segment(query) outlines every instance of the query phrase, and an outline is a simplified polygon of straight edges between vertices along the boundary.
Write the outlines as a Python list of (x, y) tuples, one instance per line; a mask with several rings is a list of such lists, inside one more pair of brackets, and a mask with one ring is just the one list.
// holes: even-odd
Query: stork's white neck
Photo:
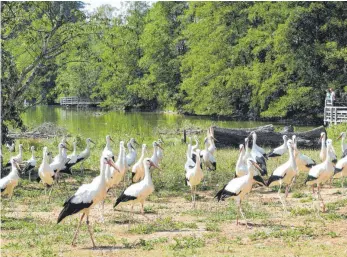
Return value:
[(32, 155), (31, 158), (34, 159), (35, 158), (34, 155), (34, 149), (30, 150), (32, 151)]
[(146, 184), (148, 184), (152, 183), (151, 174), (150, 175), (150, 170), (146, 162), (146, 160), (143, 161), (144, 167), (144, 172), (145, 174), (144, 179), (143, 179)]
[(156, 146), (154, 146), (153, 155), (155, 157), (157, 157), (157, 153), (158, 147)]
[(322, 138), (321, 145), (321, 149), (326, 149), (327, 148), (326, 145), (326, 138), (325, 134)]
[(296, 170), (297, 166), (296, 168), (296, 163), (295, 161), (292, 147), (290, 147), (288, 148), (289, 152), (289, 160), (291, 164), (293, 169)]
[(74, 142), (73, 145), (73, 155), (76, 155), (76, 142)]

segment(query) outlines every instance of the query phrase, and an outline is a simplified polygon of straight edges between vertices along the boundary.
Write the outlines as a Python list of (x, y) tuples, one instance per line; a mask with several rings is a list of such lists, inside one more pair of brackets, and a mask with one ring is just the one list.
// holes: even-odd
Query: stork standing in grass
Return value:
[(305, 182), (306, 185), (312, 185), (316, 184), (317, 186), (317, 194), (318, 198), (321, 202), (323, 212), (325, 212), (325, 205), (320, 193), (320, 191), (322, 184), (326, 183), (334, 174), (334, 166), (332, 160), (332, 156), (331, 152), (333, 151), (332, 146), (332, 141), (333, 140), (329, 139), (326, 142), (326, 155), (327, 157), (324, 162), (314, 166), (309, 170), (308, 176)]
[(111, 140), (114, 144), (115, 143), (109, 134), (108, 136), (107, 134), (106, 139), (106, 145), (102, 153), (104, 156), (104, 154), (108, 154), (111, 153), (113, 161), (115, 161), (115, 159), (112, 149), (111, 144)]
[[(19, 144), (19, 153), (15, 156), (10, 158), (14, 158), (15, 159), (17, 164), (20, 165), (22, 163), (23, 159), (23, 145), (21, 144)], [(12, 164), (10, 159), (7, 164), (6, 164), (4, 168), (7, 168), (12, 167)]]
[(272, 175), (270, 177), (267, 184), (268, 187), (279, 185), (278, 196), (282, 204), (285, 211), (287, 211), (286, 206), (285, 200), (284, 198), (284, 202), (281, 197), (281, 192), (280, 192), (283, 184), (286, 184), (285, 198), (287, 197), (289, 191), (289, 187), (297, 174), (297, 168), (293, 152), (293, 144), (292, 140), (288, 140), (287, 143), (287, 147), (289, 151), (289, 160), (283, 164), (276, 168)]
[(186, 172), (185, 177), (186, 185), (189, 185), (191, 189), (193, 207), (195, 207), (196, 189), (197, 185), (200, 184), (204, 176), (200, 165), (200, 151), (198, 148), (196, 151), (196, 162), (192, 165), (188, 165), (186, 168)]
[(129, 153), (126, 155), (126, 159), (128, 167), (129, 167), (135, 163), (137, 157), (137, 153), (135, 148), (135, 144), (138, 145), (138, 144), (134, 138), (131, 138), (127, 145)]
[(84, 184), (80, 186), (76, 193), (71, 197), (65, 201), (63, 210), (60, 212), (57, 223), (59, 223), (66, 217), (73, 214), (77, 213), (82, 212), (82, 215), (73, 239), (72, 244), (73, 246), (77, 237), (82, 220), (86, 215), (86, 222), (92, 243), (95, 249), (95, 244), (92, 233), (89, 223), (89, 214), (92, 207), (101, 201), (105, 199), (107, 192), (106, 182), (105, 175), (105, 165), (109, 165), (114, 167), (116, 169), (114, 162), (112, 160), (112, 156), (102, 156), (100, 160), (100, 174), (99, 179), (94, 179), (92, 183), (88, 184)]
[(20, 170), (18, 162), (13, 156), (10, 160), (11, 165), (11, 169), (10, 173), (6, 176), (0, 179), (0, 182), (1, 196), (6, 195), (8, 195), (9, 198), (12, 199), (13, 193), (15, 188), (18, 184), (20, 178), (19, 175), (19, 170)]
[(209, 145), (208, 149), (211, 154), (215, 154), (214, 153), (216, 150), (215, 142), (213, 142), (217, 139), (214, 138), (214, 131), (213, 127), (210, 127), (207, 134), (208, 134), (207, 137), (209, 138), (210, 146)]
[(346, 137), (346, 133), (344, 132), (342, 132), (338, 138), (338, 140), (341, 139), (341, 143), (342, 157), (340, 158), (345, 158), (343, 157), (347, 156), (347, 144), (345, 142)]
[(158, 149), (162, 149), (162, 148), (155, 140), (152, 145), (153, 147), (153, 154), (151, 158), (151, 161), (156, 165), (154, 166), (150, 166), (153, 167), (159, 166), (158, 150)]
[(288, 150), (287, 143), (288, 137), (285, 135), (283, 135), (283, 139), (284, 143), (280, 146), (274, 149), (269, 153), (268, 152), (267, 157), (271, 158), (281, 156), (287, 152)]
[(159, 168), (150, 158), (146, 158), (143, 162), (143, 163), (145, 170), (145, 175), (144, 179), (137, 183), (131, 185), (123, 191), (123, 192), (117, 199), (115, 203), (114, 207), (118, 206), (121, 203), (129, 203), (133, 204), (138, 202), (141, 203), (141, 213), (144, 214), (144, 203), (148, 196), (153, 193), (154, 189), (154, 187), (151, 176), (150, 172), (150, 168), (152, 167), (156, 168), (160, 169)]
[(210, 170), (216, 170), (216, 161), (212, 153), (208, 150), (208, 146), (209, 138), (206, 137), (204, 141), (205, 149), (200, 152), (200, 157), (202, 157), (203, 162), (206, 168)]
[(65, 163), (66, 161), (62, 153), (64, 148), (66, 148), (66, 147), (63, 143), (59, 143), (58, 148), (59, 153), (58, 154), (54, 159), (50, 166), (54, 171), (56, 174), (56, 179), (58, 179), (61, 170), (65, 170)]
[(49, 156), (50, 154), (47, 147), (44, 147), (43, 150), (43, 155), (42, 162), (38, 170), (38, 176), (39, 176), (37, 180), (39, 183), (40, 181), (44, 184), (45, 188), (45, 196), (47, 192), (47, 188), (51, 188), (49, 195), (49, 199), (50, 201), (50, 196), (53, 188), (52, 187), (54, 183), (55, 177), (55, 173), (53, 169), (49, 164)]
[(251, 134), (253, 140), (252, 141), (251, 155), (254, 161), (255, 160), (261, 168), (265, 175), (267, 175), (267, 168), (266, 161), (264, 156), (266, 156), (265, 151), (260, 147), (256, 144), (257, 136), (255, 132), (253, 131)]
[(157, 156), (159, 160), (159, 163), (163, 158), (163, 154), (164, 156), (163, 149), (163, 145), (164, 143), (162, 139), (159, 139), (157, 142), (160, 147), (158, 147), (157, 152)]
[(251, 166), (253, 166), (261, 171), (261, 167), (254, 161), (250, 158), (248, 158), (247, 161), (248, 172), (246, 176), (238, 177), (233, 179), (227, 184), (217, 193), (215, 197), (220, 201), (230, 197), (235, 199), (238, 207), (237, 224), (238, 226), (239, 222), (239, 213), (245, 221), (247, 227), (249, 227), (241, 206), (241, 202), (244, 198), (251, 190), (254, 183), (259, 182), (263, 185), (266, 186), (261, 176), (255, 175), (252, 171)]
[[(293, 135), (292, 138), (294, 150), (294, 156), (297, 167), (298, 168), (298, 172), (301, 171), (308, 172), (316, 163), (313, 159), (306, 155), (301, 153), (298, 149), (297, 146), (297, 142), (296, 135)], [(314, 194), (314, 186), (312, 186), (312, 191)], [(293, 183), (294, 183), (296, 178), (295, 176)]]
[(67, 170), (71, 171), (69, 172), (66, 173), (72, 173), (71, 170), (72, 166), (76, 165), (77, 163), (78, 156), (77, 151), (77, 144), (76, 140), (74, 140), (73, 145), (73, 150), (72, 154), (68, 155), (67, 158), (67, 163), (65, 165)]
[(31, 174), (32, 170), (36, 167), (37, 161), (35, 157), (34, 150), (35, 152), (35, 147), (33, 146), (32, 145), (30, 149), (32, 154), (30, 159), (24, 163), (26, 163), (26, 165), (23, 170), (22, 172), (23, 174), (28, 173), (29, 175), (29, 181), (31, 181)]
[(89, 138), (87, 138), (86, 141), (86, 147), (80, 154), (79, 153), (77, 157), (77, 161), (76, 163), (82, 162), (81, 163), (81, 168), (82, 174), (84, 171), (84, 163), (90, 156), (90, 143), (96, 144)]
[(334, 164), (338, 163), (337, 162), (337, 158), (335, 150), (333, 146), (331, 146), (331, 151), (327, 151), (326, 149), (327, 149), (326, 141), (327, 141), (326, 137), (326, 133), (322, 131), (320, 139), (321, 143), (321, 147), (320, 156), (321, 161), (323, 162), (325, 161), (327, 157), (327, 153), (329, 153), (331, 155), (331, 159)]
[(344, 188), (344, 181), (347, 176), (347, 154), (346, 156), (339, 160), (336, 165), (334, 170), (334, 174), (333, 178), (342, 178), (341, 184), (341, 188)]
[(9, 152), (15, 152), (15, 144), (13, 140), (11, 144), (8, 142), (6, 144), (6, 148), (7, 148)]
[(244, 161), (245, 154), (246, 156), (245, 148), (243, 144), (240, 144), (239, 147), (239, 156), (236, 164), (235, 177), (240, 177), (246, 175), (248, 172), (247, 164), (245, 160)]
[(257, 142), (257, 135), (255, 131), (252, 131), (249, 136), (250, 137), (252, 137), (252, 149), (253, 149), (259, 152), (266, 158), (267, 158), (266, 155), (266, 153), (264, 149), (257, 145), (256, 140)]
[(136, 162), (132, 168), (132, 181), (135, 183), (143, 179), (145, 175), (144, 171), (144, 166), (143, 161), (145, 157), (145, 153), (147, 149), (147, 145), (145, 144), (142, 145), (142, 150), (141, 155), (138, 161)]

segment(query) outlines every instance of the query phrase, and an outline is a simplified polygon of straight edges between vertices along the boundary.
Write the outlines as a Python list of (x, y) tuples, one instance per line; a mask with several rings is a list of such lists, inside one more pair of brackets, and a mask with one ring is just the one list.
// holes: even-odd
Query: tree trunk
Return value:
[(277, 147), (283, 144), (283, 135), (287, 135), (289, 139), (293, 135), (297, 135), (298, 148), (307, 148), (316, 149), (320, 147), (319, 139), (321, 132), (327, 132), (323, 126), (304, 132), (275, 132), (272, 124), (264, 126), (255, 128), (237, 129), (226, 128), (214, 127), (214, 136), (218, 142), (216, 142), (216, 147), (222, 148), (225, 147), (239, 147), (239, 144), (244, 144), (244, 139), (249, 135), (251, 131), (255, 131), (257, 135), (257, 145), (264, 147)]

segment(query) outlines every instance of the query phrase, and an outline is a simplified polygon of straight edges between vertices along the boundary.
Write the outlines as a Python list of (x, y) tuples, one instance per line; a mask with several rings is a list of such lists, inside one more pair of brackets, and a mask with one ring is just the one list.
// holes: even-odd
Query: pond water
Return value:
[[(22, 116), (24, 124), (30, 128), (34, 128), (45, 122), (52, 122), (59, 126), (66, 128), (71, 134), (79, 134), (85, 137), (93, 137), (99, 135), (114, 134), (118, 133), (121, 135), (133, 135), (154, 136), (158, 131), (162, 131), (168, 129), (195, 128), (206, 128), (212, 125), (216, 125), (221, 127), (240, 128), (249, 128), (269, 124), (269, 122), (241, 121), (231, 121), (215, 119), (208, 117), (192, 116), (188, 116), (166, 113), (144, 112), (125, 112), (117, 111), (101, 112), (95, 109), (84, 110), (68, 109), (57, 106), (38, 106), (28, 109)], [(310, 129), (310, 127), (295, 127), (296, 131), (300, 131)], [(272, 123), (280, 129), (283, 125)]]

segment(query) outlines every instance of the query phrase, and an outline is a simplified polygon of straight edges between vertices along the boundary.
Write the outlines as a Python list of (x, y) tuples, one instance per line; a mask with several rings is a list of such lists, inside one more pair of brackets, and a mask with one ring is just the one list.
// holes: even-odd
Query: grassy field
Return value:
[[(234, 176), (234, 169), (238, 154), (236, 149), (218, 149), (216, 155), (218, 170), (207, 175), (208, 185), (198, 187), (197, 207), (192, 207), (189, 188), (184, 184), (184, 169), (186, 145), (181, 143), (180, 138), (167, 136), (163, 161), (161, 165), (162, 171), (155, 170), (152, 174), (156, 190), (145, 204), (145, 216), (141, 215), (139, 205), (134, 207), (135, 214), (130, 213), (131, 206), (127, 205), (113, 209), (114, 201), (124, 188), (123, 184), (108, 193), (105, 208), (105, 223), (101, 223), (97, 205), (91, 212), (91, 221), (97, 246), (93, 249), (85, 224), (81, 228), (76, 248), (71, 246), (71, 241), (79, 219), (79, 214), (66, 218), (60, 225), (56, 224), (58, 215), (66, 198), (74, 193), (82, 183), (89, 183), (98, 173), (98, 161), (99, 155), (104, 146), (104, 138), (93, 139), (97, 143), (92, 148), (92, 158), (87, 161), (85, 175), (80, 173), (79, 166), (75, 167), (73, 176), (67, 176), (53, 192), (49, 203), (42, 184), (22, 178), (11, 202), (4, 197), (1, 202), (1, 244), (2, 256), (212, 256), (347, 256), (347, 200), (345, 190), (341, 188), (341, 181), (335, 180), (332, 187), (324, 186), (322, 195), (327, 204), (327, 213), (319, 213), (319, 203), (307, 187), (302, 184), (307, 174), (301, 172), (288, 198), (289, 214), (284, 213), (275, 189), (256, 187), (242, 204), (245, 214), (253, 228), (249, 229), (244, 225), (236, 225), (236, 209), (233, 200), (218, 203), (213, 198), (216, 192)], [(38, 150), (36, 156), (41, 157), (43, 145), (47, 145), (56, 155), (59, 139), (52, 140), (22, 140), (26, 149), (35, 144)], [(288, 155), (268, 162), (269, 175), (280, 164), (286, 161)], [(319, 151), (305, 150), (304, 153), (318, 160)], [(141, 143), (149, 144), (148, 155), (152, 153), (151, 140), (136, 139)], [(84, 146), (84, 139), (78, 137), (80, 151)], [(118, 146), (113, 145), (114, 152), (118, 154)], [(5, 160), (9, 159), (9, 153), (5, 153)], [(335, 147), (340, 157), (340, 147)], [(29, 157), (30, 153), (26, 152), (24, 156)], [(115, 137), (116, 143), (121, 139)]]

